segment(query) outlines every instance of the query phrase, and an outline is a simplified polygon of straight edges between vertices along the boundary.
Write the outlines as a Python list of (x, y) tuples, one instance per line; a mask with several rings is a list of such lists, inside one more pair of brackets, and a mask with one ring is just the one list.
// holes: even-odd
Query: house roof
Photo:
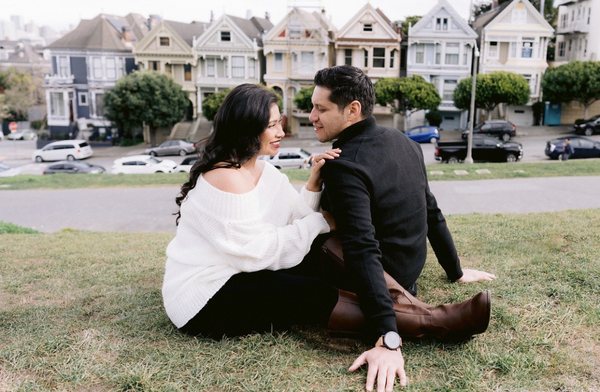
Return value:
[(326, 38), (329, 31), (335, 31), (335, 27), (327, 20), (323, 13), (315, 11), (311, 12), (306, 11), (298, 7), (293, 7), (279, 23), (274, 27), (270, 31), (265, 38), (267, 40), (271, 40), (276, 39), (282, 30), (286, 29), (291, 23), (298, 24), (307, 30), (318, 30), (327, 32), (324, 36)]
[(105, 14), (100, 14), (92, 19), (83, 19), (76, 28), (46, 47), (52, 49), (80, 49), (112, 51), (131, 51), (133, 43), (143, 37), (148, 31), (145, 21), (146, 19), (140, 15), (134, 14), (129, 14), (125, 17)]
[(449, 14), (455, 24), (459, 27), (462, 32), (462, 35), (469, 37), (476, 38), (476, 33), (466, 20), (460, 16), (450, 3), (446, 0), (438, 0), (438, 2), (432, 9), (410, 28), (409, 33), (409, 41), (411, 38), (427, 36), (432, 34), (432, 32), (426, 30), (427, 24), (443, 10)]
[(165, 20), (164, 22), (168, 24), (190, 47), (193, 45), (193, 38), (196, 37), (196, 38), (203, 34), (207, 29), (210, 24), (203, 22), (194, 21), (190, 23), (184, 23), (175, 21)]
[(480, 37), (484, 28), (497, 16), (512, 2), (508, 1), (499, 6), (482, 14), (478, 15), (472, 23), (472, 27)]
[(270, 20), (264, 18), (252, 17), (249, 19), (242, 18), (237, 16), (227, 15), (228, 18), (239, 27), (250, 40), (256, 40), (260, 47), (262, 44), (262, 34), (274, 27)]
[(25, 64), (40, 64), (49, 63), (49, 61), (44, 59), (29, 42), (5, 40), (0, 40), (0, 50), (8, 51), (8, 59), (0, 61), (0, 63)]

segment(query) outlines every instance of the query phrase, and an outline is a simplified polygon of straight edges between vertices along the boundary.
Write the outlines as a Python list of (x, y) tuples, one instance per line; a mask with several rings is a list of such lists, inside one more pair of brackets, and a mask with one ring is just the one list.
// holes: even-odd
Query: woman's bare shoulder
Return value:
[(233, 168), (217, 168), (202, 174), (204, 178), (209, 184), (222, 191), (235, 194), (240, 194), (248, 192), (253, 189), (254, 185), (250, 178), (247, 177), (244, 173), (237, 169)]

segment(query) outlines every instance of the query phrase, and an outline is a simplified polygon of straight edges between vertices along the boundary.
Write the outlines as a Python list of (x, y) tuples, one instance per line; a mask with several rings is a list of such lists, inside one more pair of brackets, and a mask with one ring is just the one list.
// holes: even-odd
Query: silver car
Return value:
[(195, 152), (196, 150), (195, 146), (191, 143), (187, 142), (183, 140), (167, 140), (156, 147), (150, 148), (145, 150), (145, 154), (148, 154), (152, 156), (171, 155), (175, 155), (184, 156), (191, 153)]
[(279, 152), (273, 156), (261, 156), (261, 159), (265, 160), (274, 165), (277, 169), (286, 168), (306, 168), (310, 167), (311, 163), (311, 154), (307, 151), (303, 149), (299, 148), (280, 148)]

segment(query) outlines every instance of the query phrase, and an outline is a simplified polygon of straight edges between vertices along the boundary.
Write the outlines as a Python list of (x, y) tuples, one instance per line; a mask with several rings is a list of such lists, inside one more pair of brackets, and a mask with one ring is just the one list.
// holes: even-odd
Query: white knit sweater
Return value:
[(293, 267), (300, 263), (309, 250), (312, 242), (316, 236), (329, 231), (329, 226), (321, 214), (317, 212), (321, 193), (310, 192), (303, 187), (299, 195), (286, 176), (266, 162), (257, 186), (247, 193), (235, 194), (222, 191), (213, 186), (200, 176), (195, 188), (190, 191), (181, 206), (181, 216), (175, 237), (167, 247), (167, 257), (162, 292), (167, 315), (178, 328), (183, 326), (201, 310), (209, 300), (235, 273), (263, 270), (279, 270)]

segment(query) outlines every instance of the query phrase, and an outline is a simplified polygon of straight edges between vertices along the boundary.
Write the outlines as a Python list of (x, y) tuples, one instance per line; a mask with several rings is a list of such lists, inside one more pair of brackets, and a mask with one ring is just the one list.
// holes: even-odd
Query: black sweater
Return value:
[(411, 291), (424, 266), (427, 251), (426, 242), (427, 236), (438, 259), (450, 280), (454, 281), (462, 276), (459, 259), (443, 215), (437, 205), (436, 199), (429, 189), (421, 147), (397, 130), (377, 126), (374, 118), (370, 117), (345, 129), (333, 146), (342, 150), (340, 157), (334, 160), (328, 160), (322, 171), (325, 187), (322, 199), (323, 208), (333, 214), (343, 249), (345, 261), (368, 321), (369, 338), (374, 339), (388, 331), (398, 331), (391, 298), (385, 284), (383, 273), (384, 269), (404, 287)]

